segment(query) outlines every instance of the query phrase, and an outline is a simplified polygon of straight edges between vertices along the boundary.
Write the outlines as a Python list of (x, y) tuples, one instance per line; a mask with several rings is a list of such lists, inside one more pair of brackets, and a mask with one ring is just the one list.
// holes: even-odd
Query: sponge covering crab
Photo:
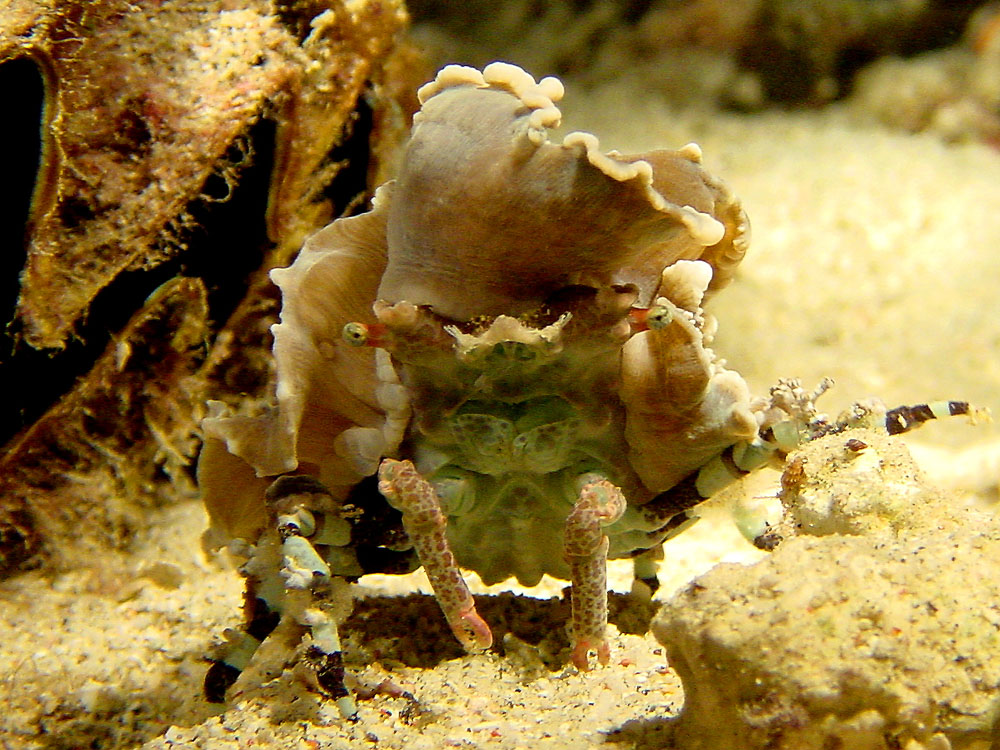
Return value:
[(704, 468), (730, 450), (720, 475), (737, 473), (767, 460), (761, 431), (791, 415), (798, 426), (810, 415), (752, 398), (741, 376), (725, 368), (709, 348), (715, 323), (702, 309), (703, 298), (728, 284), (747, 247), (748, 224), (737, 199), (702, 168), (698, 146), (629, 155), (601, 151), (596, 136), (575, 131), (555, 144), (547, 131), (559, 124), (563, 85), (553, 77), (537, 81), (514, 65), (495, 63), (482, 70), (449, 65), (418, 92), (421, 103), (398, 178), (378, 189), (370, 212), (336, 221), (311, 237), (292, 266), (271, 273), (282, 294), (281, 322), (275, 326), (276, 404), (266, 415), (241, 416), (216, 405), (207, 420), (199, 477), (212, 525), (205, 539), (243, 554), (248, 585), (246, 629), (230, 632), (206, 685), (217, 699), (242, 670), (244, 683), (269, 676), (261, 644), (305, 637), (304, 658), (321, 687), (353, 711), (343, 681), (337, 620), (344, 614), (339, 580), (424, 566), (442, 610), (459, 640), (470, 649), (488, 647), (493, 639), (463, 580), (460, 568), (475, 570), (487, 584), (512, 577), (531, 586), (546, 573), (572, 582), (572, 662), (585, 670), (591, 652), (608, 661), (605, 565), (608, 558), (636, 557), (637, 576), (649, 577), (649, 560), (719, 479)]

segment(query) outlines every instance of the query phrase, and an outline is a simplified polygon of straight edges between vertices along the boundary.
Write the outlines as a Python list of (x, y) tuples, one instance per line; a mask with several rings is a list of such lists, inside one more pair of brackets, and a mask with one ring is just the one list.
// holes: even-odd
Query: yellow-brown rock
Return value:
[[(266, 383), (270, 373), (255, 348), (270, 347), (267, 330), (274, 307), (265, 272), (288, 263), (309, 233), (364, 199), (368, 173), (383, 179), (396, 134), (405, 130), (410, 105), (399, 92), (414, 88), (392, 78), (423, 75), (398, 44), (407, 16), (401, 0), (240, 0), (13, 0), (0, 12), (0, 62), (30, 59), (39, 70), (45, 89), (40, 163), (26, 228), (26, 255), (9, 346), (0, 355), (0, 369), (31, 383), (34, 367), (64, 367), (61, 353), (83, 335), (94, 350), (109, 333), (83, 325), (103, 290), (127, 326), (115, 335), (91, 371), (71, 388), (21, 410), (22, 431), (11, 440), (0, 463), (0, 569), (49, 557), (79, 534), (83, 545), (123, 542), (123, 518), (139, 519), (147, 501), (190, 489), (183, 468), (197, 447), (197, 420), (204, 397), (244, 399)], [(266, 187), (266, 207), (247, 219), (267, 227), (254, 247), (216, 230), (195, 244), (202, 215), (233, 197), (252, 168)], [(233, 270), (229, 297), (243, 302), (212, 308), (218, 279), (179, 278), (168, 282), (142, 308), (119, 298), (117, 281), (141, 279), (143, 298), (160, 282), (142, 273), (158, 267), (197, 276), (199, 259), (216, 247), (249, 258), (244, 268)], [(360, 177), (333, 185), (352, 155), (336, 151), (347, 137), (361, 140)], [(52, 363), (17, 363), (28, 347), (55, 351)], [(141, 369), (122, 368), (123, 347), (150, 353)], [(101, 436), (92, 436), (87, 425), (98, 413)], [(17, 428), (5, 419), (3, 440)], [(157, 413), (171, 421), (164, 435)], [(149, 483), (154, 475), (166, 480), (154, 489)], [(225, 368), (232, 381), (215, 378)], [(156, 389), (157, 399), (141, 401)]]

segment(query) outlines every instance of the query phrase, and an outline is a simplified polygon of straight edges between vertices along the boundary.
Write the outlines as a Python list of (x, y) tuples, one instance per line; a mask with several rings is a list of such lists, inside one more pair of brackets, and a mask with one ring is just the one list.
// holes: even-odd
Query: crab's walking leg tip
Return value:
[(585, 483), (581, 489), (579, 497), (566, 521), (564, 548), (564, 556), (570, 568), (572, 587), (571, 631), (574, 639), (572, 662), (581, 671), (589, 670), (589, 650), (596, 650), (598, 661), (602, 664), (609, 662), (610, 650), (606, 639), (607, 619), (607, 599), (606, 566), (609, 541), (601, 528), (617, 521), (624, 513), (626, 501), (621, 489), (604, 479)]
[(572, 663), (579, 671), (584, 672), (590, 671), (590, 664), (589, 655), (592, 650), (596, 652), (598, 662), (602, 665), (607, 665), (610, 660), (610, 645), (605, 638), (588, 637), (577, 640), (574, 646), (571, 658)]
[(585, 640), (576, 643), (573, 649), (571, 660), (573, 664), (579, 671), (583, 672), (590, 671), (589, 656), (589, 642)]
[(458, 640), (467, 651), (485, 651), (493, 645), (493, 634), (486, 622), (482, 619), (473, 607), (448, 621), (453, 632)]
[(447, 521), (438, 496), (432, 485), (420, 475), (410, 460), (399, 461), (385, 458), (379, 468), (379, 489), (389, 502), (403, 513), (403, 525), (423, 567), (444, 615), (457, 639), (468, 651), (485, 650), (492, 646), (493, 638), (489, 627), (476, 612), (473, 598), (451, 551), (447, 538)]

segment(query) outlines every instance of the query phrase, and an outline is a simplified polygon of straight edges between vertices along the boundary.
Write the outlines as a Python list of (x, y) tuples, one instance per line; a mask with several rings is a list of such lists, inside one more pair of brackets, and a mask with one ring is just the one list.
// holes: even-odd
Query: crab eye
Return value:
[(654, 330), (660, 330), (667, 327), (671, 323), (673, 315), (671, 309), (664, 305), (654, 305), (647, 310), (646, 323), (649, 329)]
[(353, 346), (363, 346), (368, 343), (369, 337), (368, 327), (364, 324), (356, 322), (350, 322), (345, 325), (342, 330), (342, 338), (349, 344)]

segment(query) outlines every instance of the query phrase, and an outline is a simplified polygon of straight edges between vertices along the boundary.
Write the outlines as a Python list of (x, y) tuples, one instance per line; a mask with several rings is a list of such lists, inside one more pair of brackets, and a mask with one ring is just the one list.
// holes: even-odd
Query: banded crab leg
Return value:
[(930, 420), (962, 415), (966, 415), (973, 419), (985, 416), (984, 410), (971, 407), (968, 402), (951, 400), (930, 402), (911, 406), (899, 406), (886, 412), (884, 424), (889, 435), (901, 434), (912, 430)]
[[(643, 506), (643, 513), (652, 520), (659, 521), (662, 525), (658, 531), (650, 533), (652, 545), (672, 536), (675, 528), (683, 525), (678, 521), (689, 519), (689, 511), (721, 490), (759, 468), (777, 462), (778, 467), (789, 453), (805, 443), (823, 436), (842, 432), (853, 426), (869, 426), (884, 429), (890, 436), (906, 433), (929, 421), (954, 416), (967, 416), (972, 419), (982, 418), (988, 413), (963, 401), (937, 401), (913, 405), (903, 405), (887, 410), (877, 402), (858, 402), (832, 423), (816, 412), (815, 400), (833, 384), (826, 378), (812, 393), (802, 390), (797, 379), (786, 379), (772, 389), (772, 403), (786, 418), (765, 422), (752, 440), (736, 442), (711, 458), (700, 468)], [(764, 549), (771, 549), (775, 541), (770, 534), (749, 540)]]
[(626, 507), (626, 500), (621, 490), (606, 479), (595, 479), (586, 476), (578, 498), (566, 522), (564, 536), (564, 556), (570, 568), (572, 588), (571, 632), (573, 641), (572, 662), (581, 671), (589, 670), (589, 651), (595, 650), (599, 664), (608, 664), (610, 653), (606, 635), (608, 609), (607, 604), (607, 555), (609, 540), (601, 528), (621, 519)]
[(351, 604), (346, 582), (334, 573), (316, 546), (343, 545), (349, 541), (350, 532), (345, 521), (330, 513), (332, 500), (324, 486), (309, 476), (283, 476), (274, 481), (265, 494), (272, 523), (249, 550), (246, 562), (240, 568), (247, 581), (248, 621), (243, 631), (227, 630), (225, 643), (219, 648), (205, 679), (205, 694), (210, 702), (223, 702), (227, 692), (235, 696), (260, 686), (282, 672), (289, 643), (297, 642), (306, 631), (312, 637), (300, 664), (311, 673), (314, 686), (334, 700), (343, 718), (356, 722), (358, 714), (356, 703), (346, 685), (338, 622), (348, 614)]
[(419, 474), (410, 460), (383, 459), (379, 469), (379, 490), (392, 506), (401, 511), (404, 528), (428, 577), (436, 598), (455, 636), (466, 649), (471, 651), (487, 649), (492, 645), (493, 638), (489, 627), (476, 611), (474, 600), (456, 563), (446, 536), (447, 520), (442, 507), (440, 498), (431, 484)]

